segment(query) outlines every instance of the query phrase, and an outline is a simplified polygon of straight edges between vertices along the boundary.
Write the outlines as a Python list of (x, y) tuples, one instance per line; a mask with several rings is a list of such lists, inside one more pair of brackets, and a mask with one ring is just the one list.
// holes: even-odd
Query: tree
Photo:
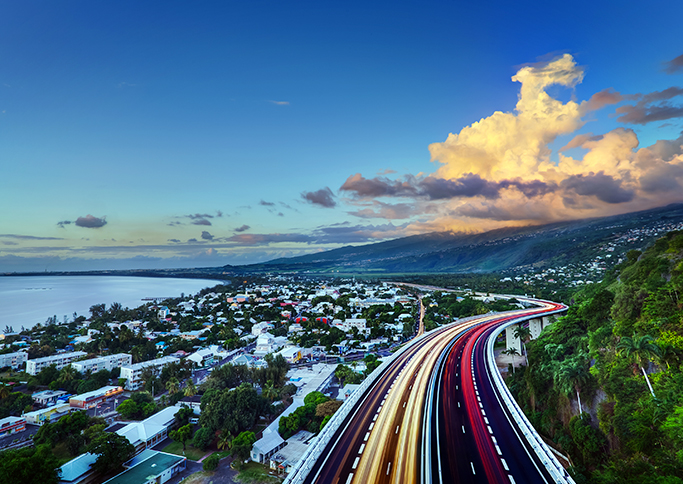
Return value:
[(197, 448), (202, 450), (206, 450), (211, 444), (214, 438), (214, 433), (205, 427), (200, 427), (195, 433), (193, 439), (193, 446)]
[(126, 399), (117, 407), (116, 411), (124, 418), (129, 419), (133, 418), (140, 412), (140, 408), (136, 402), (131, 399)]
[(8, 397), (10, 394), (11, 393), (10, 388), (8, 385), (2, 384), (0, 386), (0, 399), (4, 399)]
[(179, 389), (179, 382), (177, 378), (173, 377), (166, 382), (166, 388), (171, 395), (175, 394)]
[(196, 392), (196, 387), (192, 378), (189, 378), (184, 392), (184, 396), (189, 397), (196, 395), (197, 391)]
[(242, 460), (246, 460), (249, 456), (253, 445), (255, 441), (255, 436), (254, 432), (248, 431), (244, 431), (239, 434), (232, 442), (231, 455)]
[(503, 350), (502, 353), (513, 357), (513, 362), (512, 366), (513, 370), (513, 374), (515, 372), (514, 359), (515, 356), (519, 356), (520, 355), (519, 351), (515, 348), (510, 347), (506, 350)]
[(172, 440), (183, 443), (183, 450), (187, 449), (186, 448), (186, 443), (192, 436), (193, 428), (192, 430), (192, 425), (188, 423), (187, 425), (180, 427), (178, 430), (170, 431), (169, 436)]
[(581, 387), (585, 385), (590, 379), (590, 374), (587, 367), (587, 358), (585, 354), (580, 353), (566, 359), (555, 367), (555, 372), (553, 376), (556, 384), (562, 392), (568, 394), (576, 390), (579, 409), (579, 415), (583, 414), (580, 396)]
[(223, 450), (232, 448), (232, 442), (234, 438), (233, 434), (227, 430), (223, 430), (220, 434), (218, 439), (217, 444), (218, 449)]
[(634, 335), (633, 337), (622, 337), (616, 347), (619, 354), (625, 354), (626, 358), (633, 358), (642, 371), (649, 389), (653, 397), (656, 397), (648, 376), (644, 368), (646, 362), (653, 357), (657, 357), (661, 355), (661, 351), (658, 345), (654, 342), (654, 338), (649, 335), (638, 337)]
[(26, 447), (15, 450), (8, 450), (0, 453), (0, 482), (9, 483), (34, 484), (56, 484), (59, 479), (59, 461), (53, 454), (50, 445), (44, 444), (36, 447)]
[(267, 399), (271, 402), (273, 402), (276, 397), (277, 399), (278, 393), (278, 392), (276, 388), (275, 388), (272, 380), (268, 380), (267, 382), (262, 389), (262, 396)]
[(522, 343), (523, 348), (523, 352), (526, 356), (526, 342), (531, 336), (531, 332), (529, 328), (524, 326), (519, 325), (514, 329), (513, 333), (515, 337), (520, 339)]
[(102, 474), (106, 474), (120, 469), (123, 463), (130, 459), (134, 455), (135, 447), (129, 442), (127, 438), (118, 434), (103, 432), (102, 434), (94, 438), (92, 442), (88, 448), (88, 452), (98, 455), (97, 459), (92, 466), (94, 470)]
[(219, 464), (220, 458), (217, 454), (213, 454), (204, 460), (202, 466), (204, 471), (212, 471), (216, 470)]

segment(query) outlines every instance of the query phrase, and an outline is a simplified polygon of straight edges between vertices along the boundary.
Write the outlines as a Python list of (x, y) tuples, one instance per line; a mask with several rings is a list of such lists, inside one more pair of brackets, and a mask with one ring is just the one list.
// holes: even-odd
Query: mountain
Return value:
[(683, 226), (683, 204), (675, 204), (656, 209), (602, 218), (551, 223), (547, 225), (505, 228), (474, 234), (443, 232), (418, 235), (362, 246), (351, 246), (298, 257), (277, 259), (264, 263), (240, 266), (245, 272), (360, 273), (380, 274), (387, 273), (491, 272), (531, 265), (538, 267), (557, 266), (588, 260), (607, 244), (618, 240), (629, 241), (631, 245), (621, 244), (625, 249), (642, 247), (664, 232)]

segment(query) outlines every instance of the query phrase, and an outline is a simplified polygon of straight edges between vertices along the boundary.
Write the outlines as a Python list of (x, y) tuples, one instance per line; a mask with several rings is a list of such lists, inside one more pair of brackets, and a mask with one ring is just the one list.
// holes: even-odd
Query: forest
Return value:
[(650, 483), (683, 484), (683, 333), (683, 232), (670, 232), (644, 251), (630, 251), (625, 259), (600, 283), (587, 286), (573, 295), (574, 303), (566, 315), (544, 330), (538, 339), (526, 342), (528, 364), (508, 377), (508, 385), (534, 426), (556, 449), (570, 457), (572, 465), (570, 471), (577, 483)]

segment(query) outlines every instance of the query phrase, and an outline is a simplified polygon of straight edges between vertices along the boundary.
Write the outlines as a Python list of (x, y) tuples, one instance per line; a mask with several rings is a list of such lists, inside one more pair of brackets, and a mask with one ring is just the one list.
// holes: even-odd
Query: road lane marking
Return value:
[(368, 432), (367, 432), (364, 438), (364, 441), (367, 441), (369, 437), (370, 433)]
[(397, 426), (396, 429), (395, 434), (399, 434), (398, 433), (400, 426)]
[(346, 484), (350, 484), (353, 478), (354, 473), (350, 473), (352, 474), (349, 474), (348, 479), (347, 478)]
[(374, 421), (376, 421), (378, 417), (378, 413), (374, 415), (373, 420)]
[(475, 475), (476, 475), (475, 469), (473, 464), (471, 461), (471, 468), (474, 476)]
[(360, 448), (359, 450), (359, 454), (362, 454), (365, 448), (366, 443), (363, 443)]
[(498, 453), (498, 455), (502, 456), (502, 453), (500, 447), (497, 445), (495, 445), (497, 453)]
[(459, 409), (461, 405), (460, 406), (460, 402), (457, 402), (458, 404)]
[(406, 406), (407, 402), (408, 401), (404, 402), (403, 407), (404, 409)]
[(510, 480), (511, 484), (516, 484), (516, 483), (513, 477), (511, 476), (513, 475), (508, 475), (508, 477)]
[(463, 435), (465, 433), (465, 429), (463, 425), (462, 427), (462, 429)]
[(388, 476), (390, 472), (391, 466), (391, 462), (389, 462), (387, 468), (386, 475)]
[(359, 462), (360, 457), (356, 457), (352, 466), (352, 469), (356, 469)]
[(489, 422), (487, 418), (485, 417), (484, 416), (484, 420), (487, 425), (489, 424)]
[(487, 428), (490, 434), (493, 434), (493, 432), (490, 426), (487, 425)]
[(505, 470), (508, 471), (509, 471), (508, 465), (507, 464), (505, 460), (506, 459), (501, 459), (501, 463), (502, 463)]

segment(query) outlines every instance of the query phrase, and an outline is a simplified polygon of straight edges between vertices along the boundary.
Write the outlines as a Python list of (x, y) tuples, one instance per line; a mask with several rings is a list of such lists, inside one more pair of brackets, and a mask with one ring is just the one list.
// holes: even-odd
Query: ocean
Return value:
[(201, 279), (101, 276), (23, 276), (19, 277), (0, 277), (0, 333), (8, 326), (19, 332), (22, 326), (27, 329), (39, 323), (45, 323), (47, 318), (56, 315), (59, 322), (62, 322), (65, 314), (70, 322), (74, 312), (89, 318), (89, 308), (94, 305), (104, 303), (108, 307), (114, 302), (118, 302), (124, 307), (134, 308), (144, 304), (143, 298), (152, 297), (179, 297), (182, 292), (186, 295), (195, 294), (204, 288), (216, 286), (221, 281)]

